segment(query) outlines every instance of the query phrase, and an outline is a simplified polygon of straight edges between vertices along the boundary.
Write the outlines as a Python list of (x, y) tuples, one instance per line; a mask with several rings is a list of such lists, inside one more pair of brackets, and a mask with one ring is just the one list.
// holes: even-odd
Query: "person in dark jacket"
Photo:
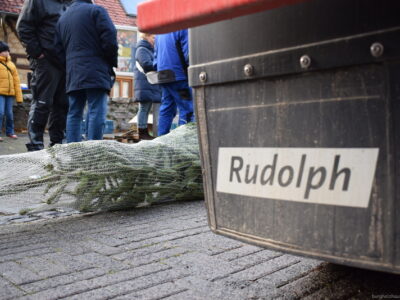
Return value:
[(137, 43), (135, 55), (134, 76), (135, 80), (134, 82), (135, 102), (139, 102), (138, 121), (139, 139), (150, 140), (154, 138), (149, 135), (147, 126), (148, 122), (148, 116), (153, 102), (159, 103), (161, 99), (161, 91), (158, 85), (153, 85), (148, 82), (145, 73), (156, 70), (153, 65), (154, 57), (154, 35), (145, 33), (140, 33), (141, 40)]
[(57, 48), (60, 57), (64, 57), (66, 64), (66, 89), (69, 100), (69, 110), (67, 118), (67, 143), (82, 141), (81, 126), (85, 104), (88, 103), (87, 129), (86, 136), (88, 140), (102, 140), (106, 119), (108, 95), (114, 83), (114, 75), (113, 67), (117, 67), (118, 49), (116, 29), (107, 12), (103, 7), (93, 4), (91, 0), (74, 0), (72, 5), (60, 19), (57, 25)]
[(26, 144), (28, 151), (34, 151), (44, 149), (43, 136), (47, 122), (48, 126), (50, 139), (50, 146), (61, 143), (65, 136), (66, 118), (68, 110), (68, 101), (65, 91), (65, 71), (63, 65), (55, 58), (54, 51), (54, 41), (55, 29), (58, 19), (66, 10), (70, 4), (70, 0), (25, 0), (24, 4), (17, 23), (17, 30), (20, 38), (26, 49), (31, 68), (33, 72), (30, 84), (33, 98), (28, 120), (28, 133), (30, 142)]
[(179, 116), (178, 125), (182, 125), (190, 122), (194, 122), (194, 117), (192, 95), (191, 89), (188, 85), (187, 68), (189, 64), (188, 47), (188, 30), (182, 30), (165, 34), (156, 35), (155, 48), (155, 64), (157, 67), (157, 71), (172, 70), (175, 75), (174, 81), (160, 84), (162, 91), (162, 97), (159, 115), (158, 135), (162, 135), (167, 134), (170, 130), (172, 122), (178, 110)]

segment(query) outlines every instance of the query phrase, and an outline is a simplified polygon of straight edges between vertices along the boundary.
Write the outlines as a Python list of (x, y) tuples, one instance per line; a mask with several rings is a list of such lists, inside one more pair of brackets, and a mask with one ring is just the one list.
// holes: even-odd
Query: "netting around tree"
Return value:
[(18, 207), (22, 210), (44, 210), (59, 207), (68, 207), (83, 211), (114, 210), (135, 207), (170, 200), (203, 199), (202, 178), (196, 125), (192, 123), (177, 128), (167, 135), (162, 136), (150, 141), (142, 141), (136, 144), (125, 144), (114, 141), (91, 141), (60, 145), (40, 151), (20, 154), (0, 156), (0, 205), (8, 203)]

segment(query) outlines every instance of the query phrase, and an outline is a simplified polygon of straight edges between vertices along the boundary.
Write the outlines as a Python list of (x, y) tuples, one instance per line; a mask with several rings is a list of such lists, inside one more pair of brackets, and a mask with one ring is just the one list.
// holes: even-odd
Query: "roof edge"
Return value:
[(10, 16), (16, 16), (16, 17), (20, 14), (17, 13), (4, 11), (0, 10), (0, 14), (2, 14)]

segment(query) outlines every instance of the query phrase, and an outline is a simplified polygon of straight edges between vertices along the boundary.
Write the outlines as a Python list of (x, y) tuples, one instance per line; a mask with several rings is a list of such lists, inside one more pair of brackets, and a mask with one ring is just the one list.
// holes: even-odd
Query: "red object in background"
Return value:
[(265, 10), (276, 8), (282, 6), (306, 1), (304, 0), (152, 0), (138, 4), (138, 18), (137, 23), (140, 31), (150, 33), (164, 33), (197, 26), (232, 18)]

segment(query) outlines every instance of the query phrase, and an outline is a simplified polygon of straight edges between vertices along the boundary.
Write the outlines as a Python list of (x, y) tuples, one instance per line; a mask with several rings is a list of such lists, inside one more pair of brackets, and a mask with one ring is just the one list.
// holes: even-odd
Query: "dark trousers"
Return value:
[(162, 97), (161, 104), (159, 112), (158, 127), (158, 135), (160, 136), (166, 134), (170, 132), (171, 125), (174, 118), (178, 109), (179, 114), (178, 126), (191, 122), (195, 121), (194, 115), (193, 104), (192, 92), (186, 80), (182, 80), (169, 83), (165, 83), (160, 85), (162, 90)]
[(40, 150), (44, 148), (43, 136), (46, 125), (48, 122), (48, 127), (50, 139), (50, 146), (58, 143), (62, 143), (65, 135), (66, 123), (66, 119), (68, 111), (68, 99), (65, 92), (65, 72), (52, 65), (46, 58), (38, 59), (32, 61), (33, 72), (31, 81), (32, 101), (28, 121), (28, 131), (30, 143), (26, 144), (28, 151), (33, 151)]

